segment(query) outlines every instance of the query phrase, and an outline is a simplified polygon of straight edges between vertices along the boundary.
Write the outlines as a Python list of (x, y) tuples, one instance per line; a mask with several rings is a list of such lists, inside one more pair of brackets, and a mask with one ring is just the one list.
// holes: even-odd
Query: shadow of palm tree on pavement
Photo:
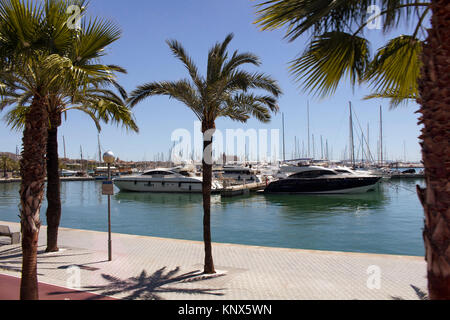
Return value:
[[(415, 292), (419, 300), (429, 300), (429, 298), (428, 294), (419, 288), (413, 285), (411, 285), (411, 287)], [(400, 297), (394, 297), (393, 295), (392, 299), (395, 300), (406, 300)]]
[[(221, 289), (193, 288), (187, 288), (173, 287), (175, 285), (205, 281), (221, 277), (224, 275), (207, 275), (194, 271), (178, 275), (180, 268), (178, 267), (170, 271), (166, 271), (166, 266), (149, 275), (144, 269), (138, 276), (129, 278), (125, 280), (106, 274), (102, 274), (102, 277), (110, 283), (101, 286), (83, 287), (84, 290), (106, 296), (113, 296), (117, 294), (128, 294), (122, 299), (131, 300), (164, 300), (160, 295), (164, 293), (178, 293), (194, 295), (209, 295), (222, 296)], [(96, 296), (91, 299), (96, 299)]]

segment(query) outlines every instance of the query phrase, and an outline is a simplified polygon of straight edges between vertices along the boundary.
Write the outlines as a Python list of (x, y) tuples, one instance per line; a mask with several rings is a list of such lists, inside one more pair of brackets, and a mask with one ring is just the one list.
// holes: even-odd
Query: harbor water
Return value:
[[(407, 179), (383, 182), (376, 191), (357, 195), (271, 195), (255, 194), (232, 198), (222, 198), (218, 195), (212, 195), (212, 237), (214, 242), (288, 248), (334, 251), (424, 256), (424, 247), (422, 238), (423, 220), (423, 210), (415, 192), (415, 186), (424, 184), (423, 180)], [(127, 193), (117, 191), (111, 199), (112, 231), (116, 233), (202, 241), (202, 218), (203, 214), (201, 194), (173, 194)], [(100, 231), (107, 231), (107, 196), (101, 195), (101, 183), (93, 181), (61, 182), (62, 213), (61, 227)], [(0, 221), (19, 222), (19, 183), (0, 184)], [(45, 225), (46, 202), (44, 202), (41, 212), (42, 223)]]

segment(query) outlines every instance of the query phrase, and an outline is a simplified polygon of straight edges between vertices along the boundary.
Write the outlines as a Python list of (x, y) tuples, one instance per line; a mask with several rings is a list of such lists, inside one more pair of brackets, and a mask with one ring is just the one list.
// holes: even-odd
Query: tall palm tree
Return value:
[[(211, 191), (212, 177), (212, 138), (216, 128), (215, 123), (216, 119), (223, 117), (237, 121), (245, 122), (252, 116), (263, 122), (268, 122), (271, 118), (271, 111), (276, 112), (278, 108), (276, 98), (282, 93), (276, 81), (262, 73), (249, 73), (239, 68), (246, 64), (260, 66), (259, 58), (251, 53), (239, 53), (235, 51), (231, 57), (227, 54), (227, 48), (234, 35), (229, 34), (222, 43), (218, 43), (211, 48), (208, 55), (206, 77), (200, 75), (196, 66), (180, 43), (174, 40), (167, 41), (172, 52), (186, 67), (191, 79), (185, 79), (173, 82), (169, 81), (148, 83), (140, 86), (130, 94), (129, 103), (134, 106), (148, 97), (158, 95), (164, 95), (182, 102), (193, 111), (195, 115), (202, 123), (203, 143), (203, 157), (202, 161), (203, 181), (202, 186), (204, 215), (203, 222), (203, 232), (205, 252), (204, 273), (209, 274), (215, 273), (212, 252), (210, 224)], [(260, 89), (270, 94), (264, 95), (252, 93), (251, 89)]]
[(21, 299), (38, 299), (37, 284), (37, 247), (40, 225), (40, 210), (44, 192), (44, 185), (46, 174), (46, 165), (45, 161), (47, 138), (47, 131), (49, 119), (47, 109), (47, 97), (59, 78), (63, 79), (67, 77), (70, 72), (70, 62), (57, 55), (46, 56), (37, 52), (31, 57), (24, 57), (16, 58), (15, 62), (20, 61), (20, 67), (13, 66), (0, 74), (0, 81), (5, 80), (4, 84), (10, 81), (18, 81), (34, 94), (29, 109), (26, 114), (22, 143), (23, 147), (20, 165), (21, 178), (20, 199), (20, 214), (22, 238), (22, 247), (23, 259), (22, 266)]
[[(68, 57), (72, 63), (82, 75), (80, 83), (74, 82), (67, 92), (53, 92), (48, 102), (49, 120), (47, 152), (47, 198), (48, 202), (47, 213), (47, 252), (53, 252), (58, 251), (57, 240), (61, 211), (60, 189), (57, 136), (58, 128), (61, 124), (61, 116), (66, 112), (69, 105), (87, 113), (96, 121), (91, 107), (98, 107), (97, 113), (107, 121), (112, 114), (112, 120), (122, 121), (128, 127), (138, 130), (131, 115), (127, 110), (122, 100), (126, 98), (126, 93), (115, 81), (114, 72), (126, 72), (122, 68), (115, 66), (103, 65), (99, 63), (99, 58), (103, 57), (106, 48), (120, 38), (121, 32), (117, 26), (107, 21), (81, 19), (80, 29), (74, 30), (66, 26), (68, 18), (66, 13), (68, 6), (73, 2), (63, 1), (46, 0), (45, 7), (47, 38), (44, 42), (49, 53), (56, 53)], [(101, 89), (110, 84), (114, 85), (122, 95), (122, 99), (111, 91)], [(87, 5), (83, 0), (75, 3), (85, 11), (87, 10)], [(94, 80), (89, 74), (95, 74)], [(108, 112), (103, 112), (106, 107)]]
[[(59, 170), (58, 141), (58, 128), (62, 123), (62, 118), (69, 110), (78, 110), (88, 115), (94, 122), (98, 130), (101, 131), (101, 127), (100, 122), (122, 124), (125, 129), (137, 132), (139, 131), (132, 114), (125, 103), (126, 95), (117, 95), (112, 90), (96, 88), (92, 88), (76, 94), (80, 97), (75, 101), (73, 97), (73, 92), (67, 92), (69, 96), (65, 97), (60, 94), (53, 96), (48, 102), (47, 108), (49, 116), (49, 125), (48, 129), (46, 162), (47, 168), (47, 202), (48, 202), (46, 215), (47, 221), (47, 245), (46, 252), (55, 252), (59, 251), (58, 244), (58, 231), (61, 215), (60, 183)], [(8, 104), (13, 104), (16, 106), (6, 114), (5, 120), (12, 129), (23, 131), (27, 112), (29, 109), (29, 101), (26, 100), (28, 93), (23, 92), (3, 100), (3, 105), (0, 105), (0, 109)]]
[[(77, 65), (84, 56), (70, 57), (68, 53), (76, 53), (77, 43), (76, 39), (82, 38), (83, 34), (66, 26), (68, 16), (64, 14), (68, 4), (81, 3), (77, 1), (48, 0), (38, 5), (18, 0), (0, 0), (0, 94), (5, 98), (20, 92), (26, 101), (31, 101), (25, 116), (21, 170), (22, 179), (20, 192), (21, 206), (22, 249), (23, 253), (21, 290), (21, 299), (38, 299), (37, 280), (37, 243), (40, 226), (40, 209), (43, 196), (46, 171), (46, 155), (49, 121), (49, 106), (57, 105), (57, 97), (67, 97), (69, 92), (77, 93), (88, 90), (91, 84), (100, 83), (110, 76), (110, 70), (95, 64)], [(88, 23), (87, 26), (102, 25), (101, 21), (97, 23)], [(85, 42), (85, 51), (89, 52), (89, 42)]]
[[(291, 71), (302, 84), (304, 88), (322, 96), (332, 94), (345, 76), (349, 76), (352, 84), (367, 82), (374, 92), (367, 98), (389, 98), (393, 107), (414, 98), (421, 107), (418, 113), (422, 114), (419, 124), (423, 125), (422, 133), (420, 137), (427, 185), (426, 189), (418, 188), (419, 197), (423, 205), (425, 213), (425, 227), (423, 232), (428, 268), (428, 284), (431, 299), (450, 299), (450, 226), (449, 222), (450, 192), (448, 185), (450, 178), (449, 164), (450, 160), (450, 115), (449, 108), (450, 76), (448, 60), (450, 59), (450, 7), (447, 0), (420, 1), (416, 0), (384, 0), (377, 3), (380, 7), (379, 13), (373, 14), (373, 0), (323, 0), (319, 1), (305, 0), (271, 0), (258, 4), (258, 23), (264, 31), (287, 26), (286, 37), (292, 41), (309, 31), (312, 35), (311, 41), (305, 52), (292, 62)], [(416, 23), (412, 35), (403, 35), (391, 40), (371, 58), (368, 39), (364, 37), (363, 30), (377, 19), (382, 19), (383, 30), (388, 31), (398, 26), (399, 22)], [(424, 32), (431, 15), (431, 27)]]

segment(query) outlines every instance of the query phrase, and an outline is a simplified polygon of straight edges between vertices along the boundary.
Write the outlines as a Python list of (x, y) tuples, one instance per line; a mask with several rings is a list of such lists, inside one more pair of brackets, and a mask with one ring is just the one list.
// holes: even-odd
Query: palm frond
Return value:
[(224, 64), (228, 57), (226, 50), (229, 44), (235, 35), (231, 33), (226, 36), (225, 40), (221, 43), (217, 43), (210, 49), (208, 54), (207, 69), (207, 74), (206, 81), (209, 83), (213, 83), (218, 80), (219, 80), (222, 74), (221, 72)]
[[(206, 77), (199, 76), (197, 68), (180, 43), (174, 40), (167, 42), (175, 56), (183, 62), (189, 73), (191, 80), (186, 79), (174, 82), (168, 81), (147, 83), (136, 88), (130, 95), (128, 104), (131, 108), (144, 100), (155, 95), (167, 96), (183, 103), (192, 110), (199, 120), (208, 126), (213, 126), (215, 121), (219, 117), (227, 117), (233, 120), (245, 122), (252, 116), (264, 122), (270, 121), (270, 112), (275, 112), (279, 109), (276, 103), (276, 98), (282, 93), (276, 80), (260, 72), (250, 73), (240, 69), (247, 63), (256, 66), (260, 66), (260, 59), (252, 53), (240, 53), (236, 50), (230, 58), (226, 51), (234, 35), (229, 33), (223, 42), (215, 44), (208, 52)], [(274, 96), (259, 96), (251, 94), (252, 89), (267, 91)]]
[(225, 100), (224, 105), (220, 112), (220, 116), (224, 116), (237, 121), (246, 122), (251, 116), (264, 123), (271, 121), (271, 112), (277, 112), (279, 108), (274, 97), (270, 96), (261, 96), (249, 93), (239, 93)]
[(6, 122), (7, 126), (16, 131), (21, 131), (24, 129), (26, 121), (26, 115), (28, 110), (28, 106), (17, 106), (11, 110), (4, 116), (3, 120)]
[(343, 32), (332, 32), (316, 38), (302, 56), (292, 62), (290, 69), (297, 81), (301, 82), (304, 89), (323, 97), (334, 92), (341, 81), (345, 76), (348, 76), (353, 86), (362, 80), (365, 71), (369, 62), (369, 44), (366, 39)]
[[(12, 117), (21, 115), (27, 109), (23, 109), (34, 94), (46, 98), (49, 110), (64, 113), (72, 109), (86, 112), (94, 121), (98, 129), (100, 121), (120, 123), (125, 127), (134, 131), (138, 130), (135, 120), (124, 102), (127, 98), (127, 93), (116, 80), (116, 73), (126, 73), (126, 70), (116, 65), (103, 65), (99, 59), (105, 54), (105, 48), (118, 39), (122, 31), (113, 23), (105, 20), (83, 16), (80, 30), (73, 30), (67, 27), (68, 18), (67, 9), (72, 4), (80, 6), (84, 11), (88, 1), (81, 0), (45, 0), (39, 5), (34, 5), (32, 1), (10, 0), (0, 0), (0, 78), (2, 99), (1, 108), (11, 105), (16, 107), (9, 115), (8, 121), (16, 128), (20, 122), (20, 118), (15, 123)], [(109, 85), (115, 88), (119, 94), (106, 89)]]
[(119, 27), (110, 21), (94, 18), (82, 23), (81, 32), (78, 33), (73, 49), (71, 51), (71, 58), (74, 62), (75, 66), (79, 64), (84, 65), (91, 60), (99, 59), (101, 57), (105, 54), (105, 48), (120, 38), (122, 32)]
[(199, 75), (197, 67), (191, 58), (187, 54), (183, 46), (177, 40), (173, 40), (166, 41), (173, 53), (178, 59), (182, 61), (186, 68), (191, 78), (197, 87), (198, 90), (200, 91), (204, 90), (204, 79)]
[(353, 33), (367, 23), (374, 14), (371, 10), (371, 6), (376, 5), (380, 12), (380, 17), (383, 21), (383, 27), (386, 32), (398, 25), (400, 21), (404, 21), (410, 19), (413, 14), (424, 10), (430, 5), (429, 1), (411, 0), (384, 0), (376, 2), (372, 0), (269, 0), (256, 5), (258, 18), (255, 22), (261, 27), (261, 30), (272, 30), (286, 27), (286, 37), (291, 41), (295, 40), (303, 34), (309, 32), (315, 36), (330, 32), (338, 31), (342, 32)]
[(401, 95), (403, 94), (395, 91), (387, 91), (385, 92), (373, 93), (364, 97), (363, 99), (365, 100), (374, 99), (390, 99), (390, 109), (394, 109), (402, 105), (407, 105), (410, 100), (416, 100), (420, 97), (413, 93), (406, 95)]
[(202, 102), (196, 91), (188, 80), (181, 80), (174, 82), (167, 81), (150, 83), (140, 86), (130, 94), (128, 101), (129, 106), (132, 107), (144, 100), (152, 96), (159, 95), (167, 96), (173, 99), (175, 99), (183, 103), (193, 110), (197, 117), (201, 120), (203, 112), (202, 106)]
[[(421, 60), (420, 55), (422, 51), (422, 42), (410, 36), (400, 36), (389, 41), (388, 44), (379, 50), (370, 64), (363, 79), (366, 80), (376, 93), (386, 93), (386, 96), (392, 96), (394, 92), (398, 98), (414, 97), (418, 96), (418, 80), (420, 76), (421, 65)], [(396, 99), (394, 97), (394, 105), (398, 104)]]

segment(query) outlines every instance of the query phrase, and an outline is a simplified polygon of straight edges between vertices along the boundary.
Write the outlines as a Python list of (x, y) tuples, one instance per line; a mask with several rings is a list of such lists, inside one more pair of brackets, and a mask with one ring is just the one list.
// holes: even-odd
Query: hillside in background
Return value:
[(19, 157), (12, 153), (8, 152), (0, 152), (0, 157), (5, 156), (6, 156), (11, 159), (15, 161), (19, 161)]

